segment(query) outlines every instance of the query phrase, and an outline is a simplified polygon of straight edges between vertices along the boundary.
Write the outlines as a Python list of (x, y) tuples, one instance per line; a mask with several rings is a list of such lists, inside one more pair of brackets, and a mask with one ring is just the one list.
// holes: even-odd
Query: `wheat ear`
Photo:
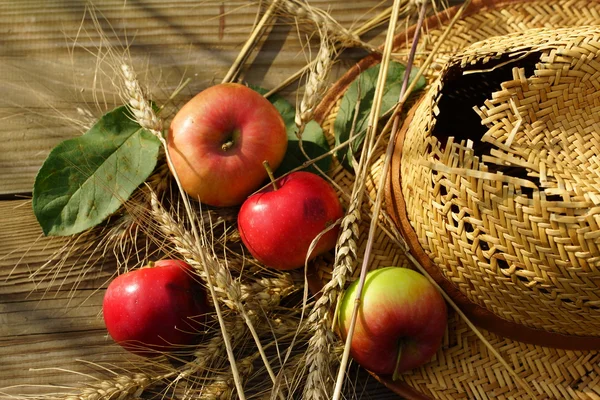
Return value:
[[(321, 35), (320, 47), (315, 59), (316, 63), (311, 63), (307, 79), (303, 96), (296, 110), (295, 121), (297, 128), (297, 136), (299, 140), (299, 146), (307, 161), (312, 160), (303, 147), (302, 137), (306, 125), (312, 120), (314, 113), (316, 107), (321, 100), (327, 86), (327, 81), (335, 56), (333, 45), (325, 35)], [(324, 171), (316, 164), (311, 165), (324, 177), (328, 179), (335, 188), (341, 191), (339, 184), (327, 176), (326, 171)]]
[(331, 350), (336, 346), (337, 339), (331, 328), (333, 315), (340, 295), (347, 281), (347, 277), (352, 275), (356, 265), (358, 246), (360, 215), (359, 207), (361, 206), (360, 193), (355, 191), (347, 213), (342, 220), (340, 234), (336, 247), (336, 252), (332, 277), (329, 282), (325, 284), (307, 320), (308, 328), (312, 333), (308, 343), (308, 348), (306, 354), (306, 364), (309, 369), (303, 394), (303, 399), (329, 399), (333, 381), (332, 366), (334, 361), (331, 356), (335, 353)]
[(335, 55), (332, 44), (326, 35), (321, 35), (320, 46), (314, 63), (310, 63), (311, 67), (309, 70), (303, 96), (297, 108), (295, 118), (295, 122), (298, 128), (297, 134), (300, 139), (307, 123), (313, 118), (315, 107), (318, 105), (327, 86), (327, 81), (333, 62)]
[(300, 289), (299, 288), (288, 273), (284, 273), (280, 276), (272, 278), (261, 278), (249, 283), (241, 285), (242, 299), (245, 303), (250, 304), (249, 309), (253, 306), (258, 307), (255, 311), (259, 308), (265, 311), (271, 311), (280, 304), (282, 299), (294, 292)]
[[(147, 129), (155, 135), (160, 141), (164, 149), (168, 165), (172, 166), (167, 144), (162, 132), (162, 122), (158, 117), (147, 100), (131, 67), (126, 64), (122, 64), (121, 69), (129, 98), (129, 104), (136, 119), (141, 126)], [(224, 343), (231, 366), (240, 399), (244, 400), (245, 397), (235, 362), (235, 358), (228, 334), (224, 327), (224, 320), (214, 287), (210, 273), (206, 275), (208, 289), (212, 298), (224, 341)], [(206, 265), (208, 261), (206, 256), (200, 247), (200, 235), (195, 224), (195, 215), (192, 210), (190, 202), (182, 188), (178, 175), (174, 171), (173, 176), (177, 184), (185, 209), (187, 215), (191, 224), (192, 233), (196, 244), (194, 247), (197, 251), (201, 264)]]
[[(224, 400), (233, 398), (234, 391), (235, 387), (233, 383), (233, 378), (231, 372), (229, 371), (216, 375), (210, 383), (202, 388), (199, 396), (193, 396), (199, 400)], [(237, 362), (240, 375), (244, 381), (248, 380), (254, 369), (254, 361), (260, 356), (258, 353), (251, 356), (246, 357)]]
[(149, 386), (157, 381), (144, 374), (138, 373), (131, 376), (125, 375), (119, 375), (113, 379), (107, 380), (92, 384), (82, 389), (79, 393), (67, 395), (63, 400), (103, 400), (107, 399), (114, 400), (124, 400), (138, 398)]
[[(275, 375), (264, 352), (257, 332), (253, 324), (253, 320), (246, 311), (242, 298), (241, 282), (233, 279), (229, 270), (209, 249), (208, 239), (204, 233), (199, 243), (194, 236), (178, 223), (170, 213), (166, 212), (154, 193), (151, 197), (152, 209), (164, 232), (173, 242), (177, 250), (185, 259), (207, 282), (210, 286), (214, 281), (215, 300), (220, 299), (225, 301), (227, 305), (239, 313), (245, 321), (259, 351), (268, 373), (274, 383)], [(259, 305), (253, 305), (255, 298), (249, 298), (246, 303), (250, 309), (259, 309)], [(227, 297), (218, 296), (218, 292), (224, 293)]]

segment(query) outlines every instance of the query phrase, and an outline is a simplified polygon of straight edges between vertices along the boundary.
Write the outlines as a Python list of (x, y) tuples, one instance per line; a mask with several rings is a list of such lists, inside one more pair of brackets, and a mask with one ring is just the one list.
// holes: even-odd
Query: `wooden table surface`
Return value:
[[(127, 49), (142, 81), (147, 84), (151, 97), (159, 103), (164, 102), (184, 78), (191, 78), (185, 94), (194, 93), (222, 79), (251, 31), (256, 17), (258, 1), (136, 0), (97, 0), (92, 8), (85, 0), (0, 0), (0, 337), (0, 389), (0, 397), (18, 393), (39, 395), (57, 392), (55, 388), (93, 381), (92, 375), (102, 371), (88, 362), (126, 368), (127, 357), (108, 338), (101, 316), (103, 289), (115, 269), (114, 259), (108, 254), (91, 268), (86, 252), (79, 251), (62, 267), (51, 257), (66, 241), (44, 237), (32, 213), (30, 198), (35, 175), (51, 149), (61, 141), (80, 135), (86, 126), (105, 111), (122, 103), (111, 81), (111, 72), (98, 56), (110, 46), (117, 52)], [(296, 27), (278, 18), (252, 56), (242, 75), (245, 81), (270, 89), (302, 67), (307, 59), (304, 36), (300, 41)], [(310, 0), (311, 5), (326, 9), (346, 27), (357, 26), (390, 5), (391, 1), (369, 0)], [(362, 372), (352, 370), (350, 379), (355, 379), (359, 398), (396, 398), (393, 394)], [(337, 76), (366, 53), (355, 50), (344, 53), (334, 71)], [(383, 28), (367, 36), (373, 44), (381, 44)], [(292, 99), (296, 85), (283, 93)]]

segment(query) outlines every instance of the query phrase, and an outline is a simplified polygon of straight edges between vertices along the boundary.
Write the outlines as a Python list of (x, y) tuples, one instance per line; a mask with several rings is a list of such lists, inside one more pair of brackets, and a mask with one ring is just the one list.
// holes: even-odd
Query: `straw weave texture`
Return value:
[[(451, 281), (472, 301), (485, 307), (505, 319), (539, 329), (574, 335), (600, 336), (600, 253), (598, 249), (600, 213), (600, 166), (597, 156), (600, 152), (600, 64), (597, 57), (600, 52), (600, 30), (594, 28), (570, 29), (562, 30), (536, 30), (477, 44), (454, 57), (415, 114), (414, 122), (406, 133), (402, 164), (403, 192), (407, 202), (407, 211), (422, 245)], [(474, 105), (485, 127), (477, 126), (461, 115), (473, 112)], [(481, 105), (465, 90), (490, 95)], [(486, 93), (477, 80), (485, 81), (489, 87)]]
[[(400, 177), (407, 213), (421, 246), (444, 276), (472, 301), (503, 318), (529, 327), (567, 334), (564, 340), (577, 340), (574, 335), (600, 336), (600, 250), (600, 207), (600, 162), (597, 158), (600, 146), (600, 29), (587, 25), (600, 24), (600, 1), (482, 1), (475, 1), (477, 8), (460, 19), (425, 73), (429, 83), (407, 126), (400, 169), (390, 171), (392, 181)], [(452, 312), (443, 346), (432, 361), (422, 367), (404, 374), (402, 380), (431, 399), (531, 399), (461, 319)], [(483, 335), (541, 399), (600, 399), (600, 352), (566, 350), (523, 343), (483, 330)], [(401, 251), (382, 232), (377, 239), (372, 269), (390, 265), (408, 265)], [(443, 32), (447, 19), (431, 20), (420, 43), (416, 66), (423, 62)], [(332, 177), (348, 189), (355, 177), (336, 164)], [(375, 200), (373, 185), (381, 175), (381, 158), (372, 168), (368, 195)], [(324, 128), (330, 135), (336, 112), (335, 106), (325, 119)], [(361, 225), (361, 255), (369, 219), (365, 216)], [(323, 279), (330, 277), (325, 265), (318, 271)], [(403, 55), (411, 43), (404, 43), (396, 50)]]

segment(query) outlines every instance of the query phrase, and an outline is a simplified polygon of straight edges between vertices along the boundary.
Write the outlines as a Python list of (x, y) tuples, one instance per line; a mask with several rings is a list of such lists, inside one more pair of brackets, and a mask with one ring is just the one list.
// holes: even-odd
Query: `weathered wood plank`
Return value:
[[(48, 291), (50, 297), (53, 291), (60, 289), (69, 290), (73, 289), (81, 290), (99, 287), (115, 273), (115, 259), (109, 251), (104, 258), (100, 256), (102, 250), (84, 240), (73, 242), (67, 238), (51, 237), (44, 237), (32, 211), (30, 200), (16, 200), (14, 201), (0, 201), (0, 224), (4, 227), (0, 232), (0, 293), (3, 304), (6, 295), (19, 294), (25, 298), (29, 292)], [(65, 253), (71, 254), (62, 261)]]
[[(258, 2), (242, 1), (198, 1), (184, 0), (173, 2), (156, 1), (126, 2), (119, 0), (101, 1), (93, 11), (80, 0), (42, 2), (34, 0), (14, 2), (9, 0), (0, 2), (0, 27), (4, 27), (0, 57), (0, 118), (4, 122), (0, 127), (0, 140), (4, 149), (0, 154), (0, 194), (30, 193), (35, 174), (50, 150), (60, 141), (82, 133), (81, 119), (89, 123), (78, 111), (84, 110), (97, 117), (107, 110), (122, 103), (113, 82), (116, 78), (110, 68), (114, 63), (99, 63), (97, 55), (110, 47), (121, 53), (125, 46), (142, 81), (148, 85), (151, 97), (159, 103), (164, 102), (184, 78), (193, 79), (180, 98), (185, 98), (218, 81), (225, 75), (253, 26)], [(307, 58), (304, 40), (300, 41), (294, 27), (278, 19), (260, 46), (260, 56), (251, 57), (252, 66), (243, 76), (248, 82), (272, 88), (303, 66)], [(359, 1), (344, 5), (314, 0), (313, 5), (329, 9), (346, 26), (355, 25), (376, 13), (371, 7), (384, 8), (375, 1)], [(345, 62), (336, 66), (340, 71), (360, 56), (360, 52), (350, 52)]]
[[(30, 193), (35, 175), (50, 150), (62, 140), (80, 135), (103, 112), (122, 103), (113, 83), (115, 76), (108, 63), (98, 63), (97, 55), (110, 46), (118, 51), (126, 48), (141, 79), (148, 87), (150, 97), (159, 103), (164, 102), (184, 78), (192, 79), (179, 98), (183, 100), (223, 78), (255, 23), (258, 1), (139, 0), (101, 0), (95, 6), (97, 24), (85, 0), (0, 0), (0, 144), (0, 199)], [(62, 368), (89, 374), (90, 366), (76, 360), (91, 360), (101, 363), (125, 366), (133, 359), (108, 339), (101, 317), (102, 288), (116, 269), (115, 260), (109, 254), (100, 265), (91, 266), (87, 262), (91, 249), (75, 251), (65, 267), (57, 268), (54, 261), (39, 270), (66, 243), (65, 239), (43, 237), (27, 199), (0, 201), (0, 351), (0, 388), (23, 384), (10, 392), (39, 394), (56, 392), (56, 388), (42, 385), (72, 385), (92, 379), (55, 369)], [(304, 35), (300, 41), (295, 27), (279, 18), (260, 45), (243, 77), (251, 83), (272, 88), (303, 66), (307, 59)], [(392, 2), (369, 0), (346, 1), (310, 0), (312, 5), (328, 10), (346, 27), (358, 26)], [(350, 378), (363, 398), (388, 399), (390, 393), (361, 373)], [(336, 66), (335, 77), (365, 53), (356, 50), (347, 52)], [(366, 382), (370, 383), (368, 392), (361, 391)], [(284, 94), (294, 99), (291, 89)], [(105, 38), (100, 36), (98, 26), (104, 31)]]
[(108, 338), (100, 313), (103, 291), (81, 290), (74, 293), (65, 291), (56, 294), (50, 298), (41, 293), (36, 292), (25, 298), (13, 295), (4, 296), (0, 308), (0, 369), (0, 389), (20, 385), (20, 387), (5, 391), (12, 394), (41, 393), (50, 393), (65, 385), (77, 386), (81, 383), (94, 381), (76, 373), (91, 373), (90, 366), (81, 360), (91, 361), (104, 365), (125, 365), (127, 358), (131, 358)]

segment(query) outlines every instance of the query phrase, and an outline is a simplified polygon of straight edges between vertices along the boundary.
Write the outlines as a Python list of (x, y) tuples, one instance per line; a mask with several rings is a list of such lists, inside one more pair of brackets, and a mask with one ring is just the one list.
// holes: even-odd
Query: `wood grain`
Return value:
[[(106, 58), (108, 48), (116, 55), (127, 53), (153, 101), (162, 104), (185, 78), (192, 79), (172, 107), (176, 107), (202, 89), (218, 81), (225, 75), (255, 23), (258, 1), (136, 0), (103, 0), (92, 6), (84, 0), (0, 0), (0, 390), (0, 399), (16, 394), (40, 395), (56, 392), (59, 388), (94, 381), (87, 373), (102, 377), (102, 370), (81, 360), (90, 360), (112, 366), (130, 367), (137, 363), (135, 357), (126, 354), (108, 338), (101, 317), (101, 304), (104, 287), (117, 268), (111, 253), (104, 256), (85, 246), (73, 249), (66, 263), (58, 263), (61, 248), (73, 245), (66, 239), (44, 237), (31, 210), (30, 196), (36, 173), (51, 149), (61, 141), (80, 135), (104, 112), (122, 103), (115, 85), (114, 61)], [(261, 41), (245, 69), (243, 80), (271, 89), (306, 64), (307, 56), (306, 37), (288, 22), (278, 19)], [(326, 9), (346, 27), (357, 26), (389, 5), (392, 1), (358, 0), (353, 2), (310, 0), (311, 5)], [(365, 398), (384, 398), (391, 393), (361, 372), (352, 371), (352, 379)], [(335, 71), (337, 76), (366, 53), (355, 50), (345, 52)], [(295, 85), (282, 94), (294, 100)], [(368, 35), (376, 44), (380, 30)]]
[[(29, 193), (36, 173), (50, 150), (60, 141), (81, 134), (84, 128), (79, 122), (87, 122), (82, 110), (95, 117), (122, 103), (113, 83), (116, 79), (110, 60), (99, 60), (98, 55), (105, 56), (109, 47), (117, 54), (127, 51), (141, 79), (148, 87), (150, 97), (162, 105), (184, 78), (192, 79), (180, 99), (189, 97), (223, 77), (232, 63), (253, 26), (258, 4), (248, 1), (201, 1), (181, 0), (176, 2), (107, 0), (100, 2), (95, 8), (87, 7), (84, 1), (6, 1), (0, 2), (0, 26), (3, 30), (0, 51), (0, 121), (0, 140), (4, 146), (0, 156), (0, 194)], [(304, 40), (300, 41), (294, 27), (278, 19), (262, 41), (243, 77), (249, 82), (269, 88), (273, 87), (303, 66), (307, 58)], [(346, 26), (357, 25), (375, 12), (371, 9), (379, 4), (374, 1), (359, 1), (343, 7), (335, 3), (314, 0), (314, 5), (329, 9)], [(360, 56), (362, 52), (349, 52), (349, 58), (337, 66), (340, 70)]]

